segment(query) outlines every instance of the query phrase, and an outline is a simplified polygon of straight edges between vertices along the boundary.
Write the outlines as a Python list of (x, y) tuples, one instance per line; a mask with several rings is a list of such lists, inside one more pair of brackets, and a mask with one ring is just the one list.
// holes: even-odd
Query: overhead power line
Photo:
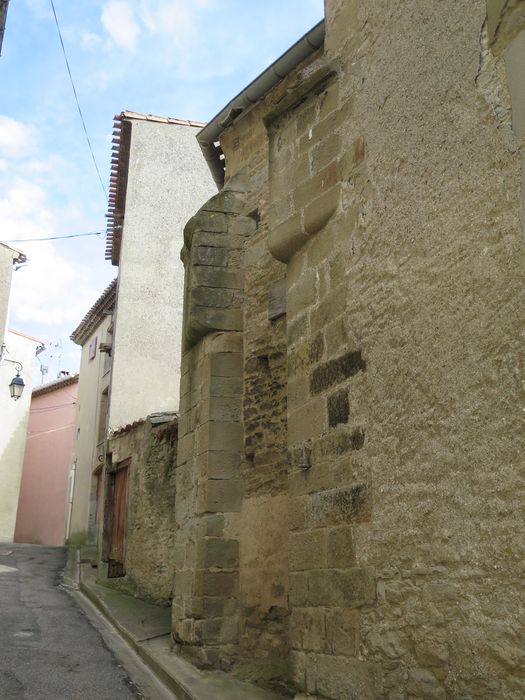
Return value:
[(46, 237), (29, 239), (11, 239), (0, 241), (0, 243), (18, 243), (33, 242), (55, 240), (72, 238), (90, 236), (96, 236), (100, 237), (105, 238), (106, 234), (103, 232), (90, 232), (86, 233), (70, 234), (69, 235)]
[(53, 0), (50, 0), (51, 5), (58, 33), (65, 61), (70, 80), (76, 103), (82, 124), (86, 139), (100, 183), (105, 199), (107, 199), (107, 194), (95, 157), (86, 126), (78, 98), (77, 93), (70, 68), (60, 28), (54, 5)]

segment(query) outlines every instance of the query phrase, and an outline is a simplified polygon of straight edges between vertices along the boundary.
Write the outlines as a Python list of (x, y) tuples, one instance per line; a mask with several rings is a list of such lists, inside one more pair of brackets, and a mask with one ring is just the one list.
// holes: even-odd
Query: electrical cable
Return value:
[(31, 408), (29, 413), (43, 413), (64, 408), (69, 406), (76, 405), (76, 401), (71, 402), (63, 404), (48, 406), (37, 408)]
[(53, 0), (50, 0), (51, 5), (63, 53), (72, 88), (80, 117), (88, 145), (98, 177), (105, 199), (107, 199), (107, 194), (95, 157), (89, 137), (77, 94), (69, 64), (57, 16), (54, 5)]
[(33, 242), (64, 239), (80, 237), (91, 236), (98, 236), (104, 238), (107, 236), (104, 232), (90, 232), (86, 233), (72, 234), (60, 236), (45, 237), (30, 239), (9, 239), (4, 241), (0, 241), (0, 243), (16, 243)]

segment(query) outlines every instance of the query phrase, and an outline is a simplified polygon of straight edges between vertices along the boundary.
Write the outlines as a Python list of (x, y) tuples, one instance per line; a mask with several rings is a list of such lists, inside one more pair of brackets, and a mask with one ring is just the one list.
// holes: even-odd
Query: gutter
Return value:
[(219, 191), (224, 184), (225, 161), (218, 143), (220, 135), (244, 111), (256, 103), (303, 61), (323, 45), (325, 32), (325, 23), (323, 19), (300, 39), (285, 53), (272, 64), (224, 107), (197, 135), (198, 142)]

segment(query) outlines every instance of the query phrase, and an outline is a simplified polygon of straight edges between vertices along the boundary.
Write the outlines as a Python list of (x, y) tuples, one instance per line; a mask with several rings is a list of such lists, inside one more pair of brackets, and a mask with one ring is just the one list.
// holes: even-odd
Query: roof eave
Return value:
[(117, 279), (115, 278), (108, 286), (86, 314), (75, 330), (71, 333), (70, 338), (76, 344), (82, 346), (88, 338), (101, 322), (104, 317), (104, 312), (108, 309), (113, 307), (115, 303)]
[(303, 61), (320, 49), (324, 43), (325, 23), (323, 19), (301, 38), (224, 107), (197, 135), (197, 139), (206, 161), (219, 190), (224, 186), (224, 162), (221, 149), (217, 144), (221, 133), (248, 108), (256, 103)]

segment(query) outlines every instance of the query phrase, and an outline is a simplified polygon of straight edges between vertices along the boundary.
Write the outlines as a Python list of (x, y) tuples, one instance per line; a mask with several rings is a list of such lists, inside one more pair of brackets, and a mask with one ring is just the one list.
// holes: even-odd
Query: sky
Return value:
[[(78, 372), (81, 350), (68, 338), (118, 271), (104, 257), (107, 201), (113, 117), (124, 110), (205, 121), (213, 117), (233, 97), (323, 17), (323, 0), (84, 0), (53, 0), (77, 94), (101, 178), (97, 174), (84, 134), (63, 55), (50, 0), (10, 0), (0, 63), (0, 240), (26, 253), (29, 262), (14, 272), (11, 293), (9, 326), (42, 340), (47, 345), (38, 362), (49, 369), (44, 376), (36, 365), (35, 382), (54, 380), (60, 370)], [(38, 239), (101, 231), (101, 235), (31, 242)]]

